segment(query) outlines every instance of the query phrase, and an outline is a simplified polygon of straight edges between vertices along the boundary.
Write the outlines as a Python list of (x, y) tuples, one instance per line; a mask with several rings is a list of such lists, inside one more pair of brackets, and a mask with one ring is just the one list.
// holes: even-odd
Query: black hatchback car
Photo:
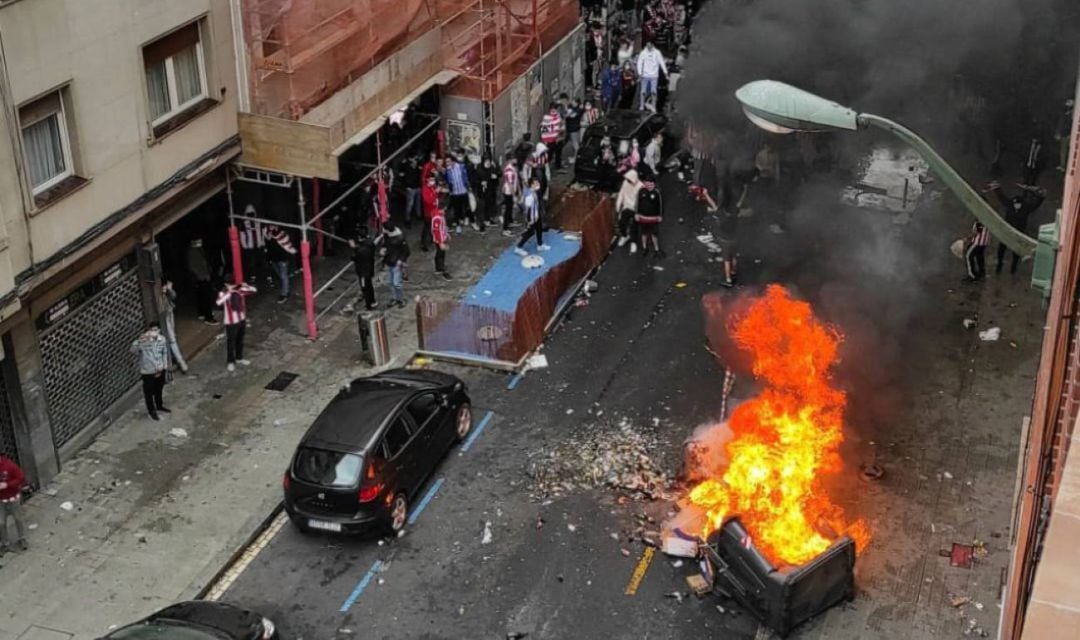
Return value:
[(115, 630), (99, 640), (277, 640), (279, 636), (273, 623), (258, 614), (226, 603), (206, 601), (189, 601), (172, 605), (137, 622)]
[(342, 533), (356, 533), (382, 530), (399, 531), (405, 526), (411, 501), (454, 443), (465, 438), (472, 428), (471, 407), (466, 385), (455, 376), (436, 371), (398, 369), (355, 380), (338, 393), (318, 417), (301, 440), (283, 479), (285, 511), (301, 532), (315, 530)]
[(612, 109), (585, 130), (574, 165), (574, 181), (604, 188), (617, 188), (620, 180), (617, 175), (613, 177), (610, 170), (601, 162), (601, 144), (606, 137), (609, 141), (616, 157), (621, 157), (629, 153), (632, 140), (638, 140), (642, 155), (646, 146), (653, 136), (669, 123), (666, 116), (645, 111)]

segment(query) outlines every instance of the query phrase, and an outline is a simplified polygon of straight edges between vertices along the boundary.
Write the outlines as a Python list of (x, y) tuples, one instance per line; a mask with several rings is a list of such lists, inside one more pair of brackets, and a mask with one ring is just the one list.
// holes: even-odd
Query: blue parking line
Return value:
[(440, 477), (433, 484), (420, 502), (409, 516), (407, 521), (409, 525), (415, 524), (416, 521), (420, 515), (441, 487), (445, 479)]
[(361, 579), (349, 596), (342, 605), (338, 612), (345, 613), (349, 610), (361, 595), (376, 574), (381, 570), (382, 564), (381, 560), (376, 560), (368, 571)]
[(516, 387), (523, 377), (525, 375), (522, 373), (518, 373), (511, 379), (507, 386), (507, 390), (512, 390)]
[(461, 450), (463, 452), (467, 452), (475, 441), (486, 427), (490, 421), (493, 415), (493, 411), (488, 411), (471, 434), (462, 445)]

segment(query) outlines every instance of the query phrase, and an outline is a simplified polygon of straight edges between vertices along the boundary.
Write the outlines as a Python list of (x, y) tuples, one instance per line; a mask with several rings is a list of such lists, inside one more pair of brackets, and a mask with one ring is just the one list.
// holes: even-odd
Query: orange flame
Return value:
[(836, 361), (841, 336), (836, 329), (817, 321), (809, 304), (792, 298), (784, 287), (773, 285), (730, 325), (730, 333), (736, 344), (753, 358), (753, 373), (767, 384), (766, 391), (737, 407), (728, 421), (733, 437), (725, 446), (729, 465), (721, 478), (707, 479), (690, 491), (689, 500), (707, 512), (706, 536), (736, 514), (753, 534), (756, 546), (775, 564), (803, 564), (827, 549), (838, 532), (850, 535), (860, 550), (870, 537), (864, 521), (848, 522), (820, 487), (820, 475), (841, 470), (838, 448), (843, 439), (842, 428), (846, 398), (844, 392), (832, 386), (829, 370)]

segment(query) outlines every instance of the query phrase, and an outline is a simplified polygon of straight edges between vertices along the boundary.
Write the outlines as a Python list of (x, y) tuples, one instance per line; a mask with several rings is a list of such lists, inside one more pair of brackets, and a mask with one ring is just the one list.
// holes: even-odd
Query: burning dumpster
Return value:
[(722, 596), (733, 599), (756, 617), (783, 637), (801, 623), (844, 600), (851, 600), (854, 596), (855, 544), (851, 538), (843, 536), (818, 555), (801, 565), (787, 565), (779, 569), (755, 547), (752, 536), (737, 517), (729, 520), (710, 536), (703, 549), (711, 574), (713, 589)]

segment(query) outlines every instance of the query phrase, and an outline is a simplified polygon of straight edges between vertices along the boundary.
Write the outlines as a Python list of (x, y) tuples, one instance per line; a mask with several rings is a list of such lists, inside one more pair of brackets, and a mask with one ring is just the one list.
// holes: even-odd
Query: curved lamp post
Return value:
[(852, 131), (871, 126), (888, 131), (904, 141), (922, 155), (932, 169), (975, 217), (986, 226), (997, 239), (1021, 256), (1037, 255), (1032, 283), (1048, 294), (1057, 244), (1056, 224), (1041, 226), (1038, 241), (1014, 228), (988, 203), (920, 136), (898, 123), (877, 115), (856, 112), (837, 103), (784, 83), (770, 80), (757, 80), (744, 85), (734, 93), (742, 105), (746, 116), (756, 125), (772, 133), (786, 134), (794, 132), (847, 130)]

